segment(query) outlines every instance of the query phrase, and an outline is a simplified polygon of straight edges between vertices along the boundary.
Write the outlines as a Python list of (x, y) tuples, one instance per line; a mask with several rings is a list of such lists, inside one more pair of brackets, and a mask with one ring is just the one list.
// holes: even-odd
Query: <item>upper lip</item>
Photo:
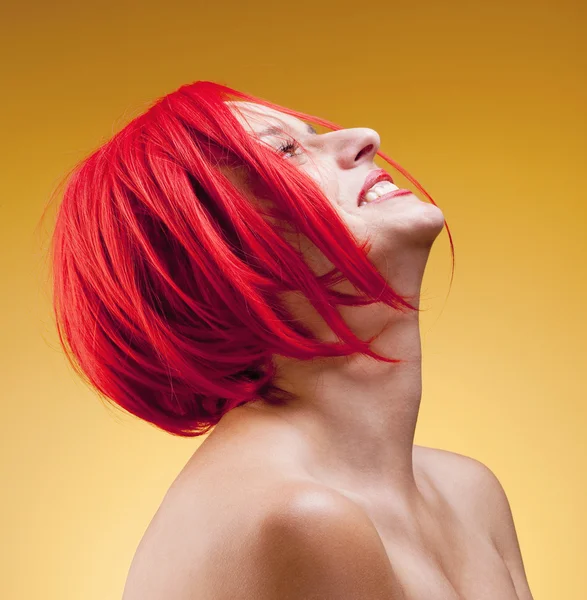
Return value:
[(365, 195), (372, 186), (381, 181), (388, 181), (393, 184), (393, 180), (389, 174), (385, 170), (381, 169), (374, 169), (369, 171), (366, 177), (365, 182), (360, 192), (358, 197), (357, 204), (359, 204)]

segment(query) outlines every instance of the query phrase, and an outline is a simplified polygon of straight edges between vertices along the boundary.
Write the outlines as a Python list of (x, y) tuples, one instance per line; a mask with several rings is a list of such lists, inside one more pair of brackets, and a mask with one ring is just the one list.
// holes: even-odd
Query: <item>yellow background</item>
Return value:
[(96, 600), (119, 598), (136, 545), (172, 480), (202, 440), (173, 438), (140, 421), (108, 411), (70, 370), (59, 348), (52, 322), (44, 261), (50, 226), (34, 230), (46, 201), (64, 173), (158, 97), (198, 78), (213, 80), (350, 127), (369, 126), (380, 132), (383, 149), (418, 178), (443, 210), (455, 239), (456, 279), (447, 299), (451, 255), (445, 231), (433, 248), (423, 287), (422, 316), (424, 395), (415, 443), (455, 451), (482, 460), (498, 475), (510, 499), (534, 600), (587, 599), (586, 396), (586, 155), (587, 91), (586, 4), (572, 1), (340, 2), (140, 2), (104, 0), (97, 2), (41, 2), (4, 4), (1, 25), (1, 222), (0, 368), (2, 372), (2, 542), (0, 596), (7, 599)]

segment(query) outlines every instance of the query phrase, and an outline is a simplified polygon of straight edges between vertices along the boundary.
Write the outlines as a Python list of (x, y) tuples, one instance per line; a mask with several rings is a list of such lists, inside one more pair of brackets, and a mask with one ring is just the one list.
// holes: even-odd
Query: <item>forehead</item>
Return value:
[(245, 128), (253, 133), (258, 133), (270, 126), (279, 127), (288, 126), (293, 129), (304, 129), (304, 123), (296, 118), (268, 107), (250, 102), (242, 101), (226, 101), (226, 103), (231, 109), (237, 118)]

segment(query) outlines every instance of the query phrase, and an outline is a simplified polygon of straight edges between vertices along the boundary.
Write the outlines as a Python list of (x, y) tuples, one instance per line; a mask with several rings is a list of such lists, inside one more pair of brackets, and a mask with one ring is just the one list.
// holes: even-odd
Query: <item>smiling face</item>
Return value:
[[(286, 160), (293, 161), (294, 165), (314, 179), (359, 242), (369, 237), (373, 242), (369, 258), (396, 291), (403, 294), (413, 294), (418, 292), (428, 252), (434, 240), (444, 226), (444, 218), (439, 208), (431, 203), (421, 201), (413, 194), (389, 198), (377, 203), (359, 206), (359, 198), (369, 173), (379, 168), (373, 161), (380, 146), (380, 136), (371, 128), (351, 128), (319, 134), (312, 126), (297, 118), (261, 105), (240, 101), (227, 102), (243, 127), (261, 142), (273, 148)], [(323, 274), (334, 267), (315, 246), (304, 239), (299, 244), (306, 261), (317, 274)], [(246, 183), (237, 170), (225, 173), (235, 184), (246, 187)], [(357, 292), (343, 283), (335, 289), (349, 293)], [(344, 307), (345, 311), (365, 310), (357, 307)], [(300, 142), (304, 149), (298, 147)]]
[[(262, 142), (273, 148), (286, 160), (293, 161), (295, 165), (316, 181), (339, 212), (344, 215), (357, 214), (358, 197), (369, 171), (377, 168), (373, 159), (380, 145), (379, 135), (373, 129), (359, 128), (321, 134), (318, 134), (314, 127), (294, 117), (263, 106), (247, 102), (229, 102), (228, 104), (237, 109), (236, 116), (246, 129)], [(304, 149), (300, 148), (300, 142)]]
[[(406, 234), (417, 235), (418, 225), (431, 219), (437, 227), (439, 222), (444, 223), (439, 208), (429, 203), (420, 201), (414, 194), (399, 196), (373, 205), (359, 206), (359, 197), (369, 172), (379, 168), (373, 161), (380, 146), (380, 138), (377, 132), (369, 128), (354, 128), (318, 134), (314, 127), (297, 118), (261, 105), (239, 101), (226, 103), (236, 109), (235, 115), (243, 127), (263, 143), (275, 149), (285, 160), (289, 160), (317, 182), (334, 207), (354, 231), (360, 231), (364, 225), (392, 228), (395, 234), (401, 238)], [(389, 183), (389, 190), (396, 189), (397, 185)]]

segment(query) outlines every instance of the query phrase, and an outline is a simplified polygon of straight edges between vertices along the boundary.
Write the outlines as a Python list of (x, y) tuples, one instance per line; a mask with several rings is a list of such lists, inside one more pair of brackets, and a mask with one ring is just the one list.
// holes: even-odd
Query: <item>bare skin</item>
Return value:
[[(177, 477), (139, 545), (130, 570), (123, 600), (251, 599), (406, 600), (531, 600), (507, 500), (491, 472), (478, 461), (450, 452), (417, 446), (413, 442), (421, 398), (421, 351), (418, 314), (399, 314), (383, 304), (364, 307), (338, 307), (349, 326), (362, 340), (377, 334), (373, 350), (406, 361), (396, 366), (357, 356), (301, 362), (275, 355), (279, 385), (295, 394), (296, 402), (283, 407), (268, 406), (261, 400), (238, 408), (225, 415)], [(261, 107), (238, 103), (243, 124), (254, 135), (277, 121), (305, 144), (308, 154), (290, 157), (317, 181), (357, 237), (374, 236), (371, 260), (396, 290), (418, 304), (421, 283), (430, 248), (445, 224), (441, 210), (411, 194), (368, 207), (357, 207), (357, 198), (380, 142), (376, 131), (360, 128), (314, 135), (298, 119)], [(306, 299), (290, 296), (284, 298), (291, 310), (323, 340), (334, 341), (333, 334)], [(316, 248), (299, 241), (307, 261), (318, 274), (332, 266)], [(229, 175), (244, 188), (247, 184), (236, 171)], [(277, 149), (284, 139), (264, 138)], [(343, 282), (337, 289), (353, 293)]]
[[(418, 494), (408, 506), (397, 497), (335, 489), (316, 478), (320, 459), (317, 448), (306, 443), (292, 427), (275, 416), (254, 413), (243, 406), (228, 414), (198, 449), (171, 486), (136, 551), (122, 600), (203, 599), (207, 600), (258, 600), (287, 598), (287, 582), (295, 582), (300, 575), (295, 568), (291, 573), (280, 571), (284, 589), (267, 591), (266, 586), (272, 575), (270, 564), (260, 558), (257, 543), (268, 512), (289, 510), (292, 502), (330, 504), (334, 494), (357, 508), (344, 511), (345, 518), (365, 530), (373, 555), (369, 560), (370, 568), (385, 571), (381, 599), (394, 600), (495, 600), (533, 600), (528, 587), (517, 589), (491, 533), (497, 527), (484, 503), (483, 480), (486, 475), (481, 463), (447, 451), (413, 445), (413, 463)], [(291, 596), (342, 600), (351, 596), (343, 595)], [(302, 510), (303, 517), (314, 514), (311, 507)]]

